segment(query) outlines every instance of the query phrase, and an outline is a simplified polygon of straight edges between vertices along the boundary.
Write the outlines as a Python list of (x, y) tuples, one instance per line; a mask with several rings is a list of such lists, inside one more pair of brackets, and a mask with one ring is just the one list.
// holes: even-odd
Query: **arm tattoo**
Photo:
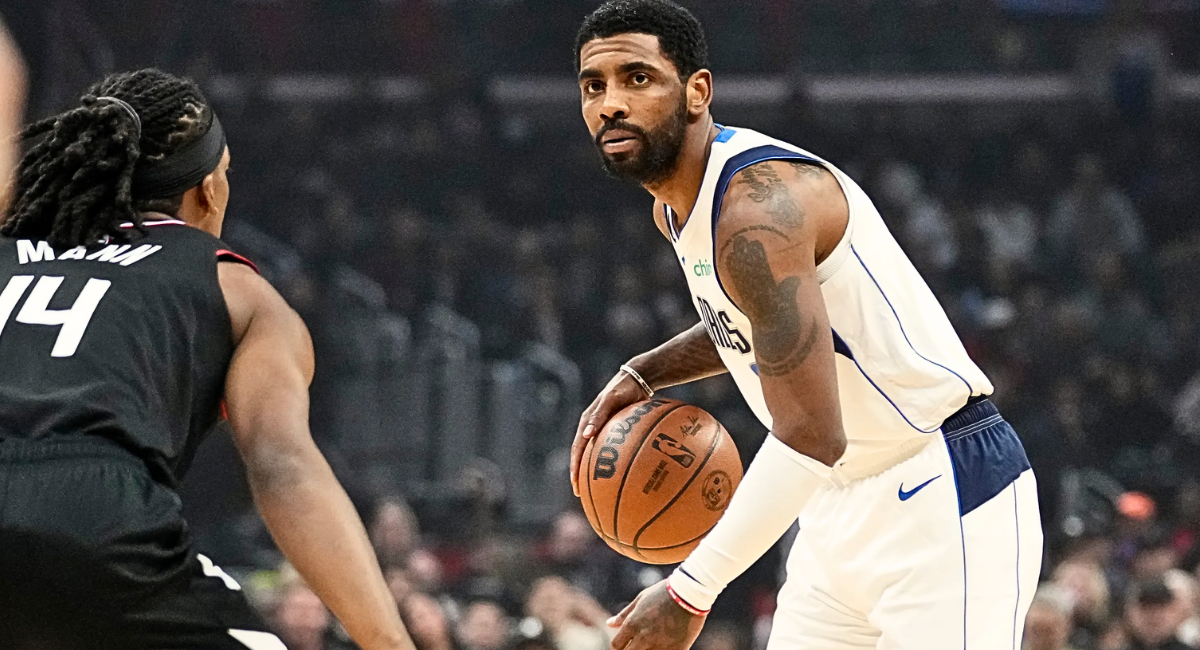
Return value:
[(754, 165), (739, 172), (739, 182), (748, 185), (751, 190), (747, 197), (756, 203), (763, 204), (775, 223), (783, 227), (797, 228), (803, 224), (804, 216), (803, 210), (793, 197), (783, 181), (770, 165)]
[(829, 172), (823, 166), (817, 163), (813, 163), (802, 161), (790, 161), (789, 163), (797, 173), (811, 177), (813, 179), (819, 179)]
[(783, 231), (768, 225), (751, 225), (736, 231), (722, 246), (718, 253), (718, 257), (724, 256), (726, 250), (733, 242), (739, 236), (749, 232), (760, 231), (769, 232), (778, 236), (790, 243), (790, 239)]
[(791, 276), (776, 283), (763, 244), (740, 235), (733, 239), (732, 248), (726, 260), (732, 282), (743, 302), (745, 311), (753, 324), (759, 375), (772, 377), (786, 375), (805, 362), (813, 351), (817, 338), (816, 318), (809, 317), (806, 327), (796, 301), (800, 278)]

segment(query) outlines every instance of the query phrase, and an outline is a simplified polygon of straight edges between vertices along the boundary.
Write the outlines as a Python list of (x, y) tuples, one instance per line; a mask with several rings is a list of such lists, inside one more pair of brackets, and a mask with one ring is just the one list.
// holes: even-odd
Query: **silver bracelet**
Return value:
[(652, 398), (655, 392), (647, 382), (643, 379), (639, 373), (627, 364), (620, 365), (620, 371), (624, 372), (636, 382), (643, 389), (647, 396), (647, 398)]

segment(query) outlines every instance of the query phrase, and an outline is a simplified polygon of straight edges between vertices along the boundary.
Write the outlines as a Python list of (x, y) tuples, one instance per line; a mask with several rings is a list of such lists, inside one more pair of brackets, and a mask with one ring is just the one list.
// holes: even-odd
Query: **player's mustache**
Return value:
[(596, 135), (594, 139), (595, 143), (598, 147), (602, 146), (602, 138), (609, 132), (613, 130), (622, 130), (631, 132), (643, 140), (648, 139), (648, 135), (644, 129), (623, 120), (614, 120), (605, 123), (604, 125)]

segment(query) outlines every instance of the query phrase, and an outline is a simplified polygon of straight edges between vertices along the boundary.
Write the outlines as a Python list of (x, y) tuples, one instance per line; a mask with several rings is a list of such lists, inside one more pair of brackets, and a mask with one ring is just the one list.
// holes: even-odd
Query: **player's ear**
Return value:
[(198, 189), (197, 198), (200, 207), (206, 214), (218, 210), (217, 193), (217, 184), (215, 172), (207, 175), (202, 181)]
[(702, 69), (690, 76), (686, 83), (686, 89), (688, 108), (689, 113), (695, 116), (699, 116), (707, 112), (712, 100), (713, 91), (711, 71)]

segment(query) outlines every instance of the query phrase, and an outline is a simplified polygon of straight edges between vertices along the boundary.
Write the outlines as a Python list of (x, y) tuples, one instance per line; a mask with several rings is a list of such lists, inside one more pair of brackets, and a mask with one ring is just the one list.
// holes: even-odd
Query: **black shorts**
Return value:
[(36, 441), (0, 437), (0, 648), (7, 650), (201, 650), (283, 649), (278, 639), (271, 635), (233, 580), (193, 551), (177, 493), (154, 481), (141, 460), (109, 441), (83, 437)]

